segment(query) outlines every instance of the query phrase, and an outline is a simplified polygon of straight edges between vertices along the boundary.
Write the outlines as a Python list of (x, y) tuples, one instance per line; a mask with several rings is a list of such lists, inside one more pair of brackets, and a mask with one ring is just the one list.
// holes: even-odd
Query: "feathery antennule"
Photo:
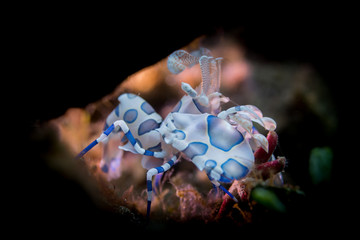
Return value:
[(202, 47), (200, 49), (200, 53), (201, 55), (199, 56), (205, 56), (203, 55), (207, 56), (212, 57), (212, 54), (210, 50), (206, 48)]
[(196, 64), (199, 60), (199, 58), (194, 56), (183, 50), (179, 50), (174, 52), (168, 57), (168, 60), (167, 65), (169, 70), (174, 74), (178, 74), (183, 71), (186, 67), (191, 67)]
[(211, 73), (210, 75), (211, 67), (211, 61), (212, 57), (209, 57), (204, 55), (204, 56), (201, 57), (199, 61), (202, 75), (202, 81), (201, 86), (202, 90), (202, 94), (207, 95), (209, 89), (211, 84)]
[(214, 84), (215, 91), (218, 92), (220, 88), (221, 76), (221, 62), (223, 58), (220, 57), (215, 59), (216, 65), (216, 76), (215, 80), (216, 80)]

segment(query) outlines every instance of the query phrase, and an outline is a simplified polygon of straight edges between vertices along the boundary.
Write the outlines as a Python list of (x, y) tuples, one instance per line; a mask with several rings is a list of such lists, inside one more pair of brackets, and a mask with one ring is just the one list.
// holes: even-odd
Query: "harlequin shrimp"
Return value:
[[(254, 166), (254, 151), (260, 147), (267, 151), (268, 147), (267, 139), (252, 126), (254, 121), (270, 132), (276, 128), (276, 122), (269, 117), (264, 117), (257, 107), (250, 105), (232, 107), (224, 111), (220, 111), (220, 104), (230, 100), (219, 92), (221, 71), (221, 58), (214, 58), (208, 49), (203, 48), (195, 52), (189, 53), (183, 50), (176, 51), (169, 56), (167, 64), (168, 68), (174, 75), (198, 63), (200, 64), (202, 81), (200, 86), (195, 90), (188, 83), (182, 83), (181, 88), (186, 93), (164, 120), (155, 111), (152, 106), (138, 95), (127, 93), (122, 94), (118, 99), (120, 103), (107, 117), (104, 132), (76, 156), (80, 158), (100, 142), (104, 142), (105, 148), (109, 139), (122, 132), (127, 140), (126, 144), (117, 148), (134, 153), (163, 159), (163, 165), (149, 169), (146, 176), (148, 201), (147, 212), (149, 217), (152, 198), (152, 180), (155, 175), (168, 171), (177, 162), (180, 157), (186, 158), (193, 162), (200, 171), (205, 171), (210, 181), (217, 187), (221, 189), (235, 201), (238, 201), (229, 191), (222, 186), (220, 182), (230, 183), (234, 180), (244, 178)], [(105, 166), (110, 166), (112, 160), (105, 160)]]

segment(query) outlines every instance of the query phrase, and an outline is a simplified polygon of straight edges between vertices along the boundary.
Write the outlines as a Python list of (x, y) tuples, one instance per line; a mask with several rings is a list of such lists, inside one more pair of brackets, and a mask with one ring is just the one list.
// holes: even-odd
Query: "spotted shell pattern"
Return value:
[[(118, 99), (120, 103), (111, 113), (106, 120), (105, 129), (106, 129), (114, 122), (121, 119), (126, 122), (135, 139), (143, 148), (147, 149), (152, 148), (157, 146), (151, 146), (155, 143), (159, 144), (160, 138), (157, 132), (151, 130), (157, 129), (162, 121), (161, 117), (153, 108), (149, 103), (139, 96), (134, 94), (128, 93), (120, 95)], [(159, 141), (153, 141), (157, 139)]]
[(205, 170), (211, 178), (221, 182), (228, 182), (245, 177), (254, 164), (254, 156), (250, 146), (241, 133), (234, 128), (226, 121), (215, 116), (206, 113), (202, 114), (171, 113), (172, 121), (176, 129), (170, 133), (172, 134), (165, 136), (173, 141), (173, 147), (182, 152), (197, 166), (199, 170)]

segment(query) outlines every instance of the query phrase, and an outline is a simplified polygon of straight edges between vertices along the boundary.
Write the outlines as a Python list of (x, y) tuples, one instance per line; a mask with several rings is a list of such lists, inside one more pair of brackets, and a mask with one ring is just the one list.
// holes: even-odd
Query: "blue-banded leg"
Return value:
[(134, 147), (135, 151), (140, 154), (144, 155), (151, 156), (158, 158), (163, 158), (166, 156), (166, 152), (163, 151), (159, 152), (155, 152), (147, 150), (143, 148), (138, 144), (126, 123), (122, 120), (117, 120), (119, 121), (116, 121), (100, 135), (100, 137), (95, 140), (91, 143), (79, 153), (76, 157), (76, 158), (80, 158), (100, 142), (102, 142), (106, 140), (111, 132), (117, 127), (120, 126), (121, 129), (124, 133), (127, 138)]
[(234, 196), (224, 187), (217, 181), (213, 179), (212, 179), (208, 176), (210, 180), (216, 188), (217, 187), (218, 187), (228, 195), (236, 202), (238, 202), (237, 198)]
[(148, 195), (147, 204), (147, 219), (149, 219), (151, 206), (152, 196), (152, 179), (154, 175), (168, 171), (175, 163), (177, 159), (177, 156), (174, 155), (170, 160), (161, 166), (160, 167), (152, 168), (147, 171), (147, 197)]

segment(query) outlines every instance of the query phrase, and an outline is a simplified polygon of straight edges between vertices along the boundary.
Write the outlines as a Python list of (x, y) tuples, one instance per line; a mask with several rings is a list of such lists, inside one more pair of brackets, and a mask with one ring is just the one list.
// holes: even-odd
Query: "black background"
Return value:
[[(342, 112), (339, 96), (349, 79), (343, 77), (343, 58), (340, 54), (348, 51), (348, 28), (353, 20), (342, 15), (347, 11), (337, 7), (315, 9), (311, 6), (296, 6), (283, 10), (259, 12), (258, 8), (239, 8), (234, 11), (233, 6), (217, 9), (215, 5), (212, 11), (196, 11), (190, 7), (183, 7), (177, 12), (173, 8), (154, 11), (138, 12), (135, 7), (99, 9), (95, 5), (88, 9), (84, 6), (74, 8), (73, 6), (52, 6), (44, 9), (39, 6), (28, 6), (7, 19), (10, 32), (8, 50), (11, 75), (8, 79), (16, 93), (10, 100), (13, 110), (21, 113), (21, 119), (26, 127), (25, 135), (29, 134), (44, 122), (62, 115), (69, 107), (85, 107), (88, 103), (95, 102), (110, 92), (124, 79), (131, 74), (164, 58), (172, 52), (186, 45), (195, 38), (204, 35), (210, 36), (223, 32), (230, 32), (240, 36), (246, 49), (269, 60), (278, 61), (297, 61), (313, 65), (322, 77), (326, 79), (339, 116)], [(58, 173), (48, 168), (39, 158), (39, 153), (47, 147), (43, 142), (32, 143), (31, 138), (25, 138), (26, 145), (20, 168), (25, 172), (22, 176), (27, 180), (16, 182), (16, 207), (14, 224), (31, 226), (28, 231), (37, 233), (43, 229), (49, 229), (59, 233), (64, 229), (73, 229), (83, 232), (91, 230), (108, 232), (112, 229), (121, 228), (121, 219), (96, 207), (81, 188)], [(323, 214), (331, 204), (327, 203), (317, 214)], [(342, 82), (341, 87), (337, 82), (340, 78)], [(81, 223), (87, 223), (83, 228)]]
[[(185, 11), (174, 16), (165, 10), (153, 15), (134, 11), (125, 16), (117, 13), (56, 8), (24, 15), (18, 23), (18, 28), (12, 29), (15, 33), (13, 49), (15, 63), (22, 63), (17, 71), (25, 84), (19, 86), (34, 106), (29, 117), (36, 120), (47, 120), (61, 115), (68, 107), (83, 107), (107, 94), (129, 75), (166, 57), (170, 53), (186, 45), (195, 38), (204, 35), (211, 36), (222, 32), (232, 33), (241, 38), (246, 48), (268, 60), (283, 61), (293, 61), (309, 63), (326, 79), (335, 96), (337, 88), (336, 83), (340, 73), (339, 69), (344, 59), (339, 58), (340, 54), (347, 51), (349, 38), (347, 30), (352, 22), (329, 11), (322, 11), (308, 7), (274, 12), (270, 11), (264, 13), (241, 10), (237, 14), (233, 11), (227, 15), (223, 10), (219, 15), (193, 12), (188, 17)], [(52, 107), (43, 108), (44, 104), (51, 104)]]

